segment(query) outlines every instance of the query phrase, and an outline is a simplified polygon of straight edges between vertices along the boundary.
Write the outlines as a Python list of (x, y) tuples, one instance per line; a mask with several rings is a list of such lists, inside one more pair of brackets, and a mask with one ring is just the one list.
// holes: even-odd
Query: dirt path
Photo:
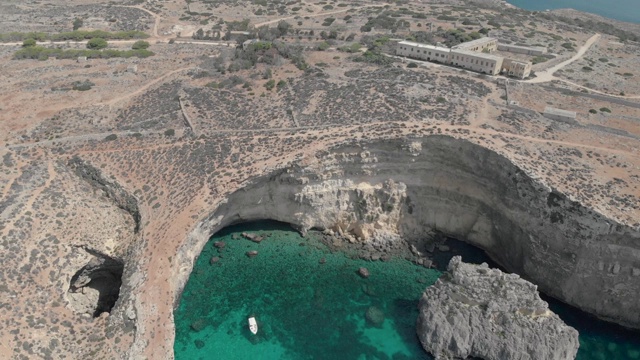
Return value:
[(556, 79), (556, 78), (553, 74), (557, 71), (574, 62), (581, 58), (589, 49), (600, 37), (601, 35), (597, 33), (594, 35), (585, 42), (574, 56), (569, 59), (562, 62), (550, 68), (536, 73), (536, 78), (530, 80), (522, 81), (528, 83), (536, 83), (549, 82)]
[(555, 78), (555, 80), (560, 81), (569, 85), (584, 89), (594, 93), (610, 97), (613, 97), (623, 99), (640, 99), (640, 95), (636, 95), (626, 96), (611, 94), (602, 92), (573, 82), (563, 79), (559, 78)]
[(161, 19), (160, 15), (157, 14), (151, 11), (140, 6), (116, 5), (118, 6), (116, 7), (133, 8), (138, 9), (143, 11), (151, 15), (154, 19), (154, 24), (152, 28), (152, 37), (155, 38), (159, 38), (158, 31), (158, 27), (159, 29)]
[(136, 96), (140, 94), (152, 86), (156, 84), (166, 78), (172, 75), (185, 70), (191, 69), (193, 67), (184, 67), (172, 71), (161, 76), (144, 85), (136, 90), (132, 92), (101, 103), (96, 103), (95, 106), (106, 105), (110, 106), (119, 102)]

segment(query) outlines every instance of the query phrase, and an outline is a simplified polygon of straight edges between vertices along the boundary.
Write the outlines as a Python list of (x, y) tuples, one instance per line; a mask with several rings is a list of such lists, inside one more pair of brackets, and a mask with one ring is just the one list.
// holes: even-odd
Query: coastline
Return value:
[[(558, 4), (558, 7), (553, 7), (553, 4), (548, 4), (543, 8), (539, 8), (534, 3), (531, 8), (511, 3), (512, 0), (498, 0), (497, 3), (511, 9), (515, 9), (515, 8), (529, 11), (548, 12), (554, 12), (560, 10), (566, 10), (575, 11), (590, 16), (595, 16), (603, 18), (603, 19), (632, 24), (640, 25), (640, 18), (632, 19), (627, 17), (622, 14), (606, 13), (600, 13), (594, 8), (588, 8), (582, 9), (576, 8), (570, 4)], [(634, 9), (628, 9), (629, 11), (624, 13), (634, 13)], [(637, 10), (635, 13), (640, 14), (640, 5)]]

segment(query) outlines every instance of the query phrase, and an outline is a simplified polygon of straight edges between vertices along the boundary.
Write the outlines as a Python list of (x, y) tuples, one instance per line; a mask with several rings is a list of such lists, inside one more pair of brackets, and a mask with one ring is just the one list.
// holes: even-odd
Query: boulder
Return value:
[(358, 270), (358, 275), (362, 277), (363, 278), (367, 278), (371, 275), (370, 274), (368, 269), (364, 267), (360, 267)]
[(475, 357), (487, 360), (536, 359), (562, 360), (575, 358), (579, 346), (578, 339), (578, 332), (565, 324), (557, 315), (549, 310), (548, 304), (539, 297), (537, 286), (521, 278), (515, 274), (508, 274), (496, 269), (490, 269), (487, 264), (475, 265), (463, 263), (457, 255), (449, 263), (448, 272), (424, 292), (419, 305), (419, 317), (417, 323), (417, 334), (424, 348), (437, 359), (445, 359)]
[(218, 241), (214, 242), (214, 247), (219, 248), (217, 249), (221, 249), (225, 247), (226, 245), (226, 243), (222, 241)]
[(246, 252), (246, 256), (250, 257), (250, 258), (254, 257), (258, 255), (258, 251), (254, 250), (251, 250)]
[(256, 234), (243, 232), (242, 235), (245, 238), (254, 242), (259, 243), (266, 238), (263, 236)]
[(220, 257), (216, 256), (212, 256), (214, 257), (211, 257), (210, 261), (210, 265), (213, 265), (219, 262), (220, 261)]

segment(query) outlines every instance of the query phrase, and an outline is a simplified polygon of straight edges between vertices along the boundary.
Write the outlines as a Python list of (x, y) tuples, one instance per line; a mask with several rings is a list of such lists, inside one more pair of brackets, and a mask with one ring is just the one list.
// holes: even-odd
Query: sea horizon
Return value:
[(590, 13), (617, 20), (634, 23), (640, 23), (640, 1), (636, 0), (616, 0), (612, 2), (611, 0), (592, 0), (588, 2), (581, 0), (507, 0), (508, 3), (515, 6), (526, 10), (535, 11), (554, 10), (559, 9), (570, 8), (584, 12)]

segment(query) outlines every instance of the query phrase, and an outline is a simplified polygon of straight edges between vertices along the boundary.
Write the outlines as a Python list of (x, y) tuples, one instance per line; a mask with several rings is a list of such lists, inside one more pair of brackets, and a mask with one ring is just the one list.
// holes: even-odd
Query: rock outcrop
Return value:
[(318, 161), (279, 170), (232, 194), (195, 228), (178, 253), (180, 268), (173, 278), (179, 290), (186, 283), (194, 262), (210, 235), (230, 224), (254, 220), (269, 219), (291, 223), (303, 232), (311, 228), (328, 229), (353, 241), (367, 242), (375, 248), (392, 246), (404, 240), (417, 244), (433, 231), (466, 241), (486, 251), (489, 256), (508, 271), (516, 273), (538, 285), (541, 291), (601, 318), (634, 328), (640, 328), (640, 234), (636, 228), (623, 224), (584, 206), (527, 174), (508, 159), (491, 150), (466, 141), (444, 136), (432, 136), (421, 139), (380, 141), (342, 147), (318, 154)]
[(477, 265), (463, 263), (457, 255), (449, 262), (448, 271), (436, 283), (425, 291), (420, 302), (420, 312), (417, 324), (417, 333), (423, 347), (437, 359), (448, 359), (476, 357), (488, 360), (534, 360), (561, 360), (574, 359), (578, 349), (578, 332), (565, 324), (557, 315), (550, 311), (546, 302), (540, 299), (536, 286), (514, 274), (506, 274), (497, 269), (490, 269), (487, 264)]

